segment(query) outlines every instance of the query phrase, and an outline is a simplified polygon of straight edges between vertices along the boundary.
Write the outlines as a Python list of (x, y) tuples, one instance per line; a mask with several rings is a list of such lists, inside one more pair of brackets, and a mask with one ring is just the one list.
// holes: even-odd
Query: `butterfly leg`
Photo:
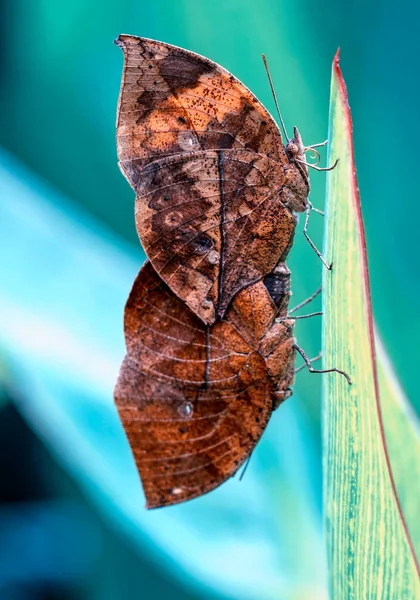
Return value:
[(322, 286), (319, 286), (319, 287), (313, 294), (303, 301), (288, 311), (289, 316), (301, 308), (305, 306), (311, 302), (320, 294), (322, 290)]
[(312, 203), (311, 203), (308, 199), (307, 204), (309, 204), (311, 210), (323, 216), (324, 216), (324, 211), (321, 210), (314, 207)]
[(312, 209), (312, 204), (308, 203), (305, 210), (306, 215), (305, 218), (305, 222), (303, 230), (303, 234), (313, 249), (324, 265), (328, 270), (332, 270), (332, 264), (328, 264), (323, 256), (309, 236), (307, 232), (308, 225), (309, 221), (310, 212)]
[(303, 350), (295, 343), (293, 347), (302, 357), (308, 369), (312, 373), (322, 373), (335, 372), (340, 374), (345, 377), (349, 385), (352, 385), (352, 382), (348, 374), (341, 370), (336, 368), (324, 369), (314, 369), (312, 366), (311, 361)]
[(326, 146), (328, 143), (328, 139), (323, 142), (315, 144), (305, 147), (305, 151), (320, 147)]
[(337, 166), (339, 159), (336, 159), (336, 160), (332, 166), (326, 167), (319, 167), (318, 168), (317, 163), (309, 163), (305, 161), (295, 158), (295, 161), (306, 166), (306, 167), (310, 167), (317, 171), (330, 171), (332, 170)]
[[(309, 359), (311, 363), (315, 362), (321, 359), (322, 357), (322, 352), (320, 352), (316, 357)], [(306, 368), (307, 365), (305, 363), (295, 369), (294, 373), (296, 374), (305, 368)]]
[(276, 318), (276, 322), (280, 322), (293, 320), (294, 321), (296, 320), (310, 318), (314, 316), (319, 316), (323, 314), (321, 310), (316, 312), (310, 313), (306, 315), (296, 316), (289, 316)]
[(317, 166), (319, 163), (321, 158), (319, 152), (315, 149), (327, 145), (328, 139), (323, 142), (304, 147), (304, 153), (308, 152), (312, 154), (315, 159), (316, 157), (316, 163), (309, 163), (298, 159), (298, 162), (300, 162), (308, 167), (314, 168), (315, 170), (322, 171), (329, 171), (334, 169), (337, 166), (338, 158), (331, 167), (322, 168)]

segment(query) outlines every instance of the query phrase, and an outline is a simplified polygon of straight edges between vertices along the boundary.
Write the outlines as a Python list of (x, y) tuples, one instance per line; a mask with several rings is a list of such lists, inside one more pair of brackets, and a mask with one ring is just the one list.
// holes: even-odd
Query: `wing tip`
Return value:
[(114, 44), (124, 49), (125, 43), (128, 41), (138, 40), (141, 38), (127, 34), (121, 34), (116, 38), (114, 40)]
[(118, 37), (114, 39), (113, 43), (118, 46), (121, 47), (122, 47), (123, 44), (122, 37), (123, 39), (123, 35), (119, 35)]

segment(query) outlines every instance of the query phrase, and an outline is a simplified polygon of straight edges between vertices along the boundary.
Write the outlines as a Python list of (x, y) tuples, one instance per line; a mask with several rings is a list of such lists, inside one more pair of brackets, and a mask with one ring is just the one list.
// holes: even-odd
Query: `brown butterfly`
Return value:
[(302, 140), (297, 129), (285, 147), (277, 124), (265, 108), (240, 81), (217, 64), (194, 53), (164, 43), (122, 34), (115, 42), (124, 50), (125, 65), (118, 106), (117, 129), (118, 158), (121, 169), (136, 193), (136, 223), (138, 234), (148, 257), (157, 273), (203, 322), (210, 325), (223, 316), (232, 299), (239, 291), (270, 273), (289, 249), (296, 222), (294, 212), (304, 211), (308, 207), (309, 180)]
[(140, 473), (148, 508), (175, 504), (206, 493), (233, 475), (248, 457), (261, 436), (274, 409), (291, 394), (290, 386), (294, 378), (295, 351), (292, 320), (279, 321), (278, 316), (286, 316), (289, 296), (289, 272), (284, 264), (279, 264), (274, 274), (244, 289), (236, 295), (222, 319), (207, 327), (169, 288), (156, 273), (150, 263), (146, 263), (137, 277), (127, 303), (125, 313), (125, 331), (127, 350), (115, 391), (115, 400)]

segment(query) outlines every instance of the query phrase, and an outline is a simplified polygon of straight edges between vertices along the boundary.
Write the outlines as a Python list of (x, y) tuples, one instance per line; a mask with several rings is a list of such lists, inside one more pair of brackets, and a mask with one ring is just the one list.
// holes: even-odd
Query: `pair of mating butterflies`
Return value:
[(290, 274), (284, 262), (293, 242), (297, 213), (308, 208), (309, 181), (303, 146), (298, 130), (285, 147), (278, 126), (268, 112), (241, 82), (218, 65), (198, 55), (167, 44), (122, 34), (116, 42), (123, 49), (125, 62), (118, 107), (117, 128), (118, 155), (122, 171), (136, 193), (135, 225), (149, 260), (138, 274), (126, 305), (124, 322), (127, 351), (115, 390), (115, 400), (140, 473), (148, 508), (170, 505), (203, 495), (233, 475), (249, 456), (263, 432), (274, 409), (291, 394), (295, 357), (293, 320), (287, 320)]

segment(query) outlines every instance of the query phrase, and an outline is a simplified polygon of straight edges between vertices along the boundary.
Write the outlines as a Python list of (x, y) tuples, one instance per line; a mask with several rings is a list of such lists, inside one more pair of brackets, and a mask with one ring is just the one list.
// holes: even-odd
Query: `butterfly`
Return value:
[(124, 50), (124, 70), (118, 106), (117, 127), (117, 144), (120, 169), (136, 192), (136, 230), (152, 266), (173, 292), (206, 324), (211, 325), (225, 314), (230, 302), (239, 291), (268, 274), (289, 250), (296, 223), (295, 213), (305, 210), (308, 204), (309, 180), (305, 157), (306, 150), (296, 127), (293, 138), (284, 146), (281, 133), (275, 121), (253, 94), (236, 78), (214, 62), (191, 52), (164, 43), (122, 34), (115, 42)]
[(292, 321), (279, 319), (279, 315), (287, 316), (290, 274), (285, 264), (279, 264), (274, 274), (240, 291), (235, 297), (223, 317), (212, 326), (206, 326), (170, 289), (147, 261), (136, 278), (125, 309), (125, 330), (127, 353), (121, 368), (115, 391), (115, 401), (140, 474), (148, 508), (154, 508), (178, 503), (201, 495), (211, 490), (233, 475), (248, 457), (260, 438), (273, 411), (292, 393), (290, 387), (294, 378), (295, 352)]

